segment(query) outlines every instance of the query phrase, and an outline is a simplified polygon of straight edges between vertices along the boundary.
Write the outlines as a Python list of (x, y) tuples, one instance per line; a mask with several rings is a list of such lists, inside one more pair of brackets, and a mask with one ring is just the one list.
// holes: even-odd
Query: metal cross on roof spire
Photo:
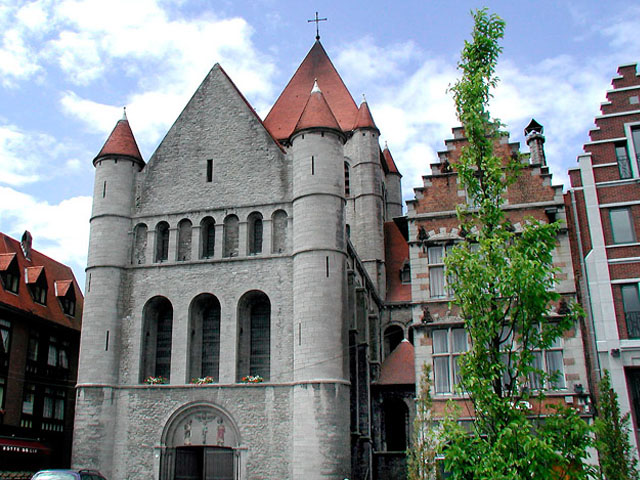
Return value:
[(319, 18), (318, 16), (318, 12), (315, 12), (315, 19), (308, 20), (308, 23), (316, 22), (316, 32), (317, 32), (316, 36), (316, 40), (318, 40), (320, 39), (319, 30), (319, 25), (318, 25), (320, 21), (327, 21), (327, 18)]

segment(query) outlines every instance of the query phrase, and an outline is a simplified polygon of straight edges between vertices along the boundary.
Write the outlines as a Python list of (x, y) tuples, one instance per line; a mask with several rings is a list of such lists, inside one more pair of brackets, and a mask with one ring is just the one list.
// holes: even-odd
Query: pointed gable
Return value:
[(305, 129), (314, 128), (326, 128), (341, 131), (340, 127), (325, 98), (317, 83), (314, 83), (314, 87), (309, 96), (302, 113), (293, 132), (297, 132)]
[(363, 100), (358, 110), (357, 116), (352, 130), (368, 128), (373, 129), (379, 130), (378, 129), (374, 121), (366, 100)]
[(381, 367), (380, 376), (376, 384), (381, 385), (408, 385), (415, 384), (415, 372), (414, 363), (415, 355), (413, 345), (407, 339), (403, 339), (393, 352), (385, 359)]
[(126, 116), (119, 120), (102, 148), (94, 160), (94, 165), (97, 159), (107, 156), (117, 156), (128, 157), (143, 165), (145, 165)]
[(273, 106), (264, 121), (264, 125), (271, 133), (273, 137), (280, 140), (288, 139), (293, 132), (309, 98), (309, 94), (316, 79), (322, 90), (324, 96), (342, 131), (350, 131), (358, 112), (358, 107), (319, 41), (317, 40)]

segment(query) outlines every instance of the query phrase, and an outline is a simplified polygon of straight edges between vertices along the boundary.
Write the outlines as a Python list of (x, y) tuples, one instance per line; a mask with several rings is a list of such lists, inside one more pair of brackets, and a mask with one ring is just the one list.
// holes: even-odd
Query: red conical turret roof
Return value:
[(314, 83), (314, 86), (310, 94), (299, 119), (295, 127), (294, 132), (310, 128), (326, 128), (341, 131), (338, 121), (334, 115), (317, 83)]
[(415, 370), (414, 363), (415, 355), (413, 345), (407, 339), (403, 339), (400, 343), (383, 362), (379, 379), (376, 383), (379, 385), (406, 385), (415, 384)]
[(365, 98), (361, 104), (358, 110), (357, 116), (353, 128), (353, 130), (364, 128), (378, 129), (377, 128)]
[(107, 156), (121, 156), (128, 157), (139, 162), (139, 163), (144, 164), (142, 157), (125, 114), (117, 123), (98, 155), (95, 157), (94, 162), (100, 158)]
[(399, 175), (401, 174), (398, 170), (394, 161), (387, 145), (385, 143), (385, 147), (382, 153), (383, 153), (383, 157), (385, 162), (386, 162), (388, 171), (390, 173), (395, 173)]
[(358, 108), (337, 71), (330, 60), (320, 42), (317, 40), (273, 106), (264, 121), (264, 125), (274, 138), (279, 140), (288, 139), (293, 132), (309, 97), (309, 93), (316, 79), (322, 89), (326, 100), (342, 131), (346, 132), (351, 130), (358, 112)]

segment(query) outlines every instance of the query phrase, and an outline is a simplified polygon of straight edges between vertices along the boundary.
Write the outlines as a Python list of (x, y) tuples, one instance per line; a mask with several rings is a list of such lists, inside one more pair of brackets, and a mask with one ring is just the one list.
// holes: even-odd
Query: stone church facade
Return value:
[(95, 178), (75, 424), (74, 465), (98, 468), (110, 478), (320, 479), (371, 478), (373, 457), (370, 387), (382, 359), (381, 321), (386, 289), (384, 222), (402, 214), (400, 175), (388, 151), (381, 151), (378, 131), (366, 101), (357, 106), (318, 40), (263, 122), (219, 65), (213, 67), (150, 159), (144, 162), (126, 117), (119, 121), (94, 162)]
[[(389, 149), (380, 147), (379, 132), (366, 100), (357, 106), (318, 39), (263, 121), (218, 64), (213, 67), (149, 160), (144, 162), (126, 117), (119, 121), (94, 161), (95, 179), (77, 393), (73, 462), (75, 466), (97, 468), (110, 478), (178, 480), (183, 479), (405, 479), (405, 452), (411, 437), (416, 380), (426, 360), (440, 371), (434, 391), (438, 406), (448, 399), (465, 400), (440, 386), (455, 383), (432, 339), (460, 328), (463, 321), (449, 310), (442, 262), (429, 262), (429, 253), (460, 240), (453, 211), (465, 197), (449, 164), (462, 140), (459, 128), (440, 160), (403, 217), (400, 175)], [(565, 219), (561, 188), (551, 186), (539, 129), (523, 183), (509, 207), (519, 221), (532, 212), (542, 220)], [(548, 359), (565, 364), (566, 378), (554, 396), (589, 412), (580, 325)], [(557, 254), (563, 296), (569, 301), (575, 296), (566, 233), (563, 229)], [(518, 154), (505, 138), (502, 153)]]

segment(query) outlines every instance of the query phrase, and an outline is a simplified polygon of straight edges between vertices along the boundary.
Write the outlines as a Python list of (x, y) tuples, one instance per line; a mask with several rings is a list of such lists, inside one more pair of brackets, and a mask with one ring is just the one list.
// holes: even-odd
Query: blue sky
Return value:
[(497, 1), (307, 1), (67, 0), (0, 0), (0, 231), (19, 238), (26, 228), (33, 232), (35, 248), (71, 266), (83, 286), (93, 179), (92, 161), (126, 106), (129, 121), (146, 161), (213, 64), (219, 62), (263, 118), (314, 42), (315, 25), (307, 22), (316, 12), (329, 20), (320, 24), (320, 39), (358, 104), (364, 92), (375, 120), (402, 173), (405, 198), (413, 198), (412, 187), (419, 186), (456, 122), (448, 86), (457, 79), (456, 62), (473, 23), (469, 11), (485, 6), (508, 22), (498, 71), (501, 81), (492, 104), (492, 113), (506, 124), (514, 141), (522, 141), (522, 130), (532, 117), (545, 126), (547, 157), (556, 183), (567, 183), (566, 170), (574, 166), (618, 65), (640, 61), (640, 2), (612, 0), (542, 0), (535, 2)]

